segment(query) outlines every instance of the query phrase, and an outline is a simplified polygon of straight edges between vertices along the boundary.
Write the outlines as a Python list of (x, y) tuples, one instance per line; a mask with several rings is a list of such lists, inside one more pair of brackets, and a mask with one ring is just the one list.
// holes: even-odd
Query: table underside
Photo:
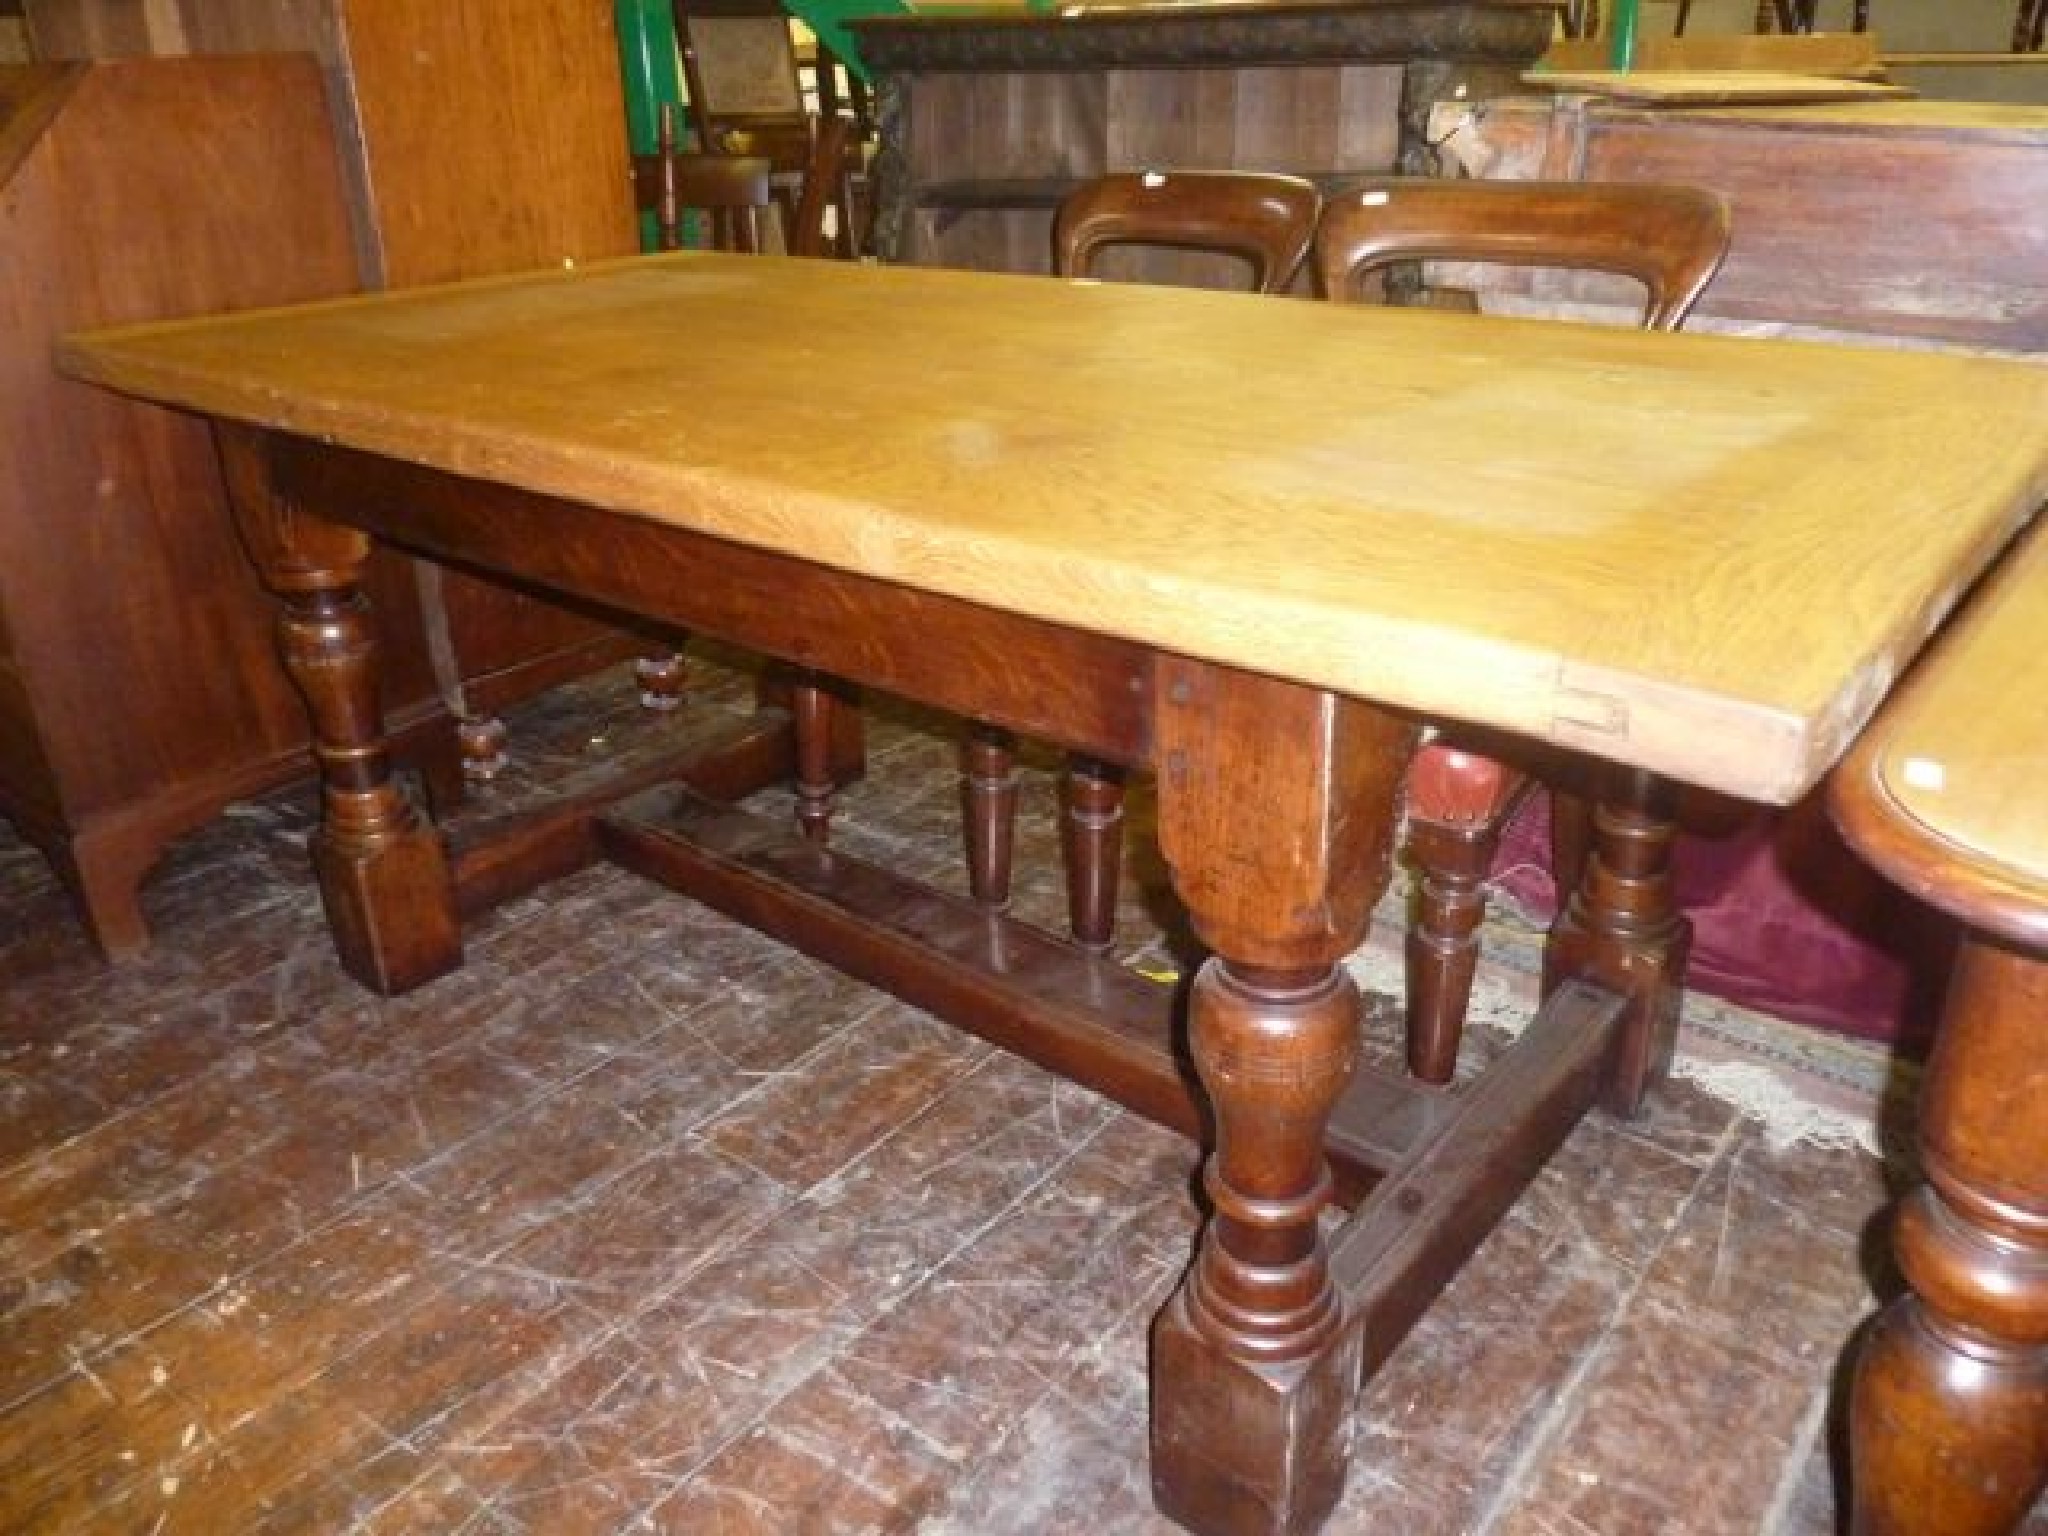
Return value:
[[(1154, 1468), (1160, 1506), (1198, 1531), (1312, 1531), (1341, 1483), (1350, 1399), (1601, 1095), (1625, 1102), (1659, 1067), (1656, 1020), (1674, 1012), (1676, 935), (1647, 990), (1618, 949), (1554, 944), (1548, 995), (1522, 1037), (1471, 1082), (1446, 1090), (1366, 1065), (1355, 1070), (1356, 992), (1334, 980), (1341, 1058), (1252, 1061), (1259, 1035), (1291, 1031), (1305, 979), (1334, 978), (1387, 880), (1398, 778), (1414, 729), (1361, 704), (691, 533), (672, 526), (305, 441), (230, 430), (223, 440), (259, 564), (286, 602), (285, 645), (316, 719), (329, 811), (315, 859), (345, 965), (370, 985), (396, 992), (460, 964), (459, 919), (600, 858), (614, 860), (1199, 1141), (1226, 1147), (1208, 1175), (1223, 1237), (1259, 1283), (1308, 1268), (1335, 1301), (1326, 1320), (1244, 1323), (1234, 1361), (1186, 1363), (1216, 1347), (1170, 1306), (1155, 1340)], [(792, 822), (766, 819), (735, 804), (754, 790), (807, 773), (841, 781), (862, 769), (852, 685), (873, 687), (1161, 776), (1162, 845), (1177, 794), (1199, 799), (1212, 764), (1271, 759), (1296, 718), (1332, 721), (1388, 759), (1366, 856), (1332, 875), (1337, 928), (1328, 934), (1273, 930), (1235, 972), (1253, 991), (1252, 1030), (1237, 1046), (1189, 1044), (1189, 996), (1206, 986), (1159, 984), (1078, 943), (838, 851)], [(689, 761), (448, 837), (392, 818), (363, 833), (361, 805), (381, 794), (382, 729), (325, 691), (360, 661), (336, 635), (351, 602), (345, 569), (367, 546), (346, 528), (651, 622), (664, 632), (705, 634), (793, 665), (813, 711), (832, 702), (822, 759), (803, 766), (787, 687)], [(1297, 879), (1286, 794), (1268, 808), (1227, 811), (1252, 829), (1208, 842), (1180, 832), (1182, 863), (1246, 864), (1245, 881)], [(1318, 1169), (1306, 1192), (1236, 1188), (1285, 1163), (1295, 1119), (1311, 1131), (1302, 1152)], [(1232, 897), (1195, 895), (1189, 905), (1204, 938), (1259, 928), (1263, 915), (1230, 917)], [(1330, 1103), (1298, 1111), (1285, 1096), (1322, 1074)], [(1351, 1210), (1326, 1242), (1315, 1234), (1326, 1193)], [(1212, 1079), (1245, 1076), (1253, 1113)], [(1250, 871), (1255, 846), (1289, 867)], [(1213, 889), (1176, 867), (1183, 895)], [(1299, 950), (1317, 963), (1290, 970), (1276, 963)], [(1359, 771), (1338, 761), (1313, 786)], [(358, 698), (375, 699), (365, 661)]]

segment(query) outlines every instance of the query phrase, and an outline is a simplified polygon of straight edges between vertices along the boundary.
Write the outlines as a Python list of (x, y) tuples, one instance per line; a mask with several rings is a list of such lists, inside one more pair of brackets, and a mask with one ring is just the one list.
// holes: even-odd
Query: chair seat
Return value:
[(1409, 815), (1413, 818), (1454, 827), (1477, 827), (1498, 821), (1507, 813), (1528, 781), (1526, 775), (1497, 759), (1459, 749), (1439, 741), (1424, 745), (1411, 762), (1407, 779)]

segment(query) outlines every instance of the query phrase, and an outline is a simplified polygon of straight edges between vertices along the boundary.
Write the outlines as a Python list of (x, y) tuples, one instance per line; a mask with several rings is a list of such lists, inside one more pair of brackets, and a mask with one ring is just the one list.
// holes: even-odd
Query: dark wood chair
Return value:
[[(1244, 262), (1251, 289), (1265, 293), (1281, 293), (1291, 284), (1306, 257), (1321, 206), (1315, 185), (1297, 177), (1251, 172), (1143, 171), (1103, 175), (1071, 191), (1056, 211), (1052, 259), (1058, 275), (1092, 277), (1103, 254), (1115, 247), (1140, 246), (1218, 253)], [(1119, 766), (1075, 755), (1069, 758), (1062, 788), (1061, 832), (1071, 933), (1079, 944), (1103, 952), (1113, 943), (1116, 894), (1121, 863), (1123, 774)], [(977, 721), (962, 747), (962, 794), (970, 891), (977, 900), (997, 910), (1008, 903), (1011, 872), (1012, 834), (1017, 788), (1014, 739), (1003, 729)]]
[(1252, 289), (1267, 293), (1281, 293), (1292, 283), (1313, 238), (1322, 199), (1313, 184), (1298, 177), (1239, 171), (1142, 171), (1102, 175), (1071, 192), (1056, 213), (1053, 236), (1055, 272), (1072, 277), (1093, 275), (1104, 252), (1122, 244), (1220, 252), (1249, 262)]
[[(1730, 235), (1726, 199), (1702, 189), (1659, 185), (1382, 179), (1366, 183), (1327, 205), (1315, 242), (1315, 267), (1324, 296), (1339, 303), (1359, 299), (1367, 281), (1396, 265), (1436, 260), (1615, 273), (1638, 281), (1647, 293), (1641, 322), (1646, 329), (1676, 330), (1722, 263)], [(1453, 1073), (1476, 962), (1477, 932), (1485, 911), (1484, 885), (1505, 821), (1533, 780), (1526, 754), (1446, 727), (1419, 751), (1409, 771), (1409, 853), (1421, 877), (1416, 914), (1407, 936), (1407, 1046), (1411, 1071), (1427, 1081), (1447, 1082)], [(1554, 874), (1566, 889), (1576, 886), (1584, 860), (1586, 818), (1583, 800), (1553, 792)]]
[[(1809, 34), (1814, 31), (1818, 15), (1819, 0), (1759, 0), (1754, 27), (1757, 33)], [(1869, 0), (1855, 0), (1852, 10), (1851, 30), (1860, 33), (1868, 30), (1870, 19)]]
[[(786, 225), (794, 225), (802, 186), (812, 170), (822, 121), (806, 101), (790, 20), (777, 0), (674, 0), (672, 9), (683, 65), (692, 127), (700, 151), (768, 159), (772, 167), (774, 191)], [(867, 234), (866, 144), (856, 130), (839, 138), (840, 155), (829, 183), (835, 213), (833, 249), (851, 259), (863, 250)], [(835, 97), (821, 101), (823, 122), (838, 119)]]
[(766, 158), (678, 150), (673, 108), (665, 103), (661, 110), (657, 153), (634, 156), (635, 202), (642, 211), (655, 213), (657, 248), (674, 251), (683, 247), (684, 210), (695, 210), (707, 216), (711, 249), (757, 254), (764, 246), (765, 220), (772, 205), (772, 165)]

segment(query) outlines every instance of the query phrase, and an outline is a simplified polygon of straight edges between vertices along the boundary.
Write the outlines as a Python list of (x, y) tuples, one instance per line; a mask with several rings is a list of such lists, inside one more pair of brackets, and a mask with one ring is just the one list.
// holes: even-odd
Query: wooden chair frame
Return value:
[(1067, 195), (1056, 213), (1053, 237), (1055, 272), (1069, 276), (1088, 276), (1100, 252), (1120, 244), (1156, 245), (1224, 252), (1250, 261), (1256, 291), (1278, 294), (1289, 286), (1310, 248), (1322, 204), (1315, 185), (1299, 177), (1244, 171), (1143, 171), (1103, 175)]
[[(1615, 273), (1636, 280), (1646, 289), (1643, 327), (1669, 331), (1681, 325), (1724, 260), (1730, 233), (1728, 201), (1698, 188), (1629, 183), (1443, 181), (1388, 178), (1366, 182), (1326, 206), (1315, 242), (1316, 271), (1324, 296), (1339, 303), (1357, 299), (1363, 279), (1397, 265), (1434, 259)], [(1428, 1082), (1448, 1082), (1454, 1072), (1477, 959), (1477, 933), (1485, 911), (1485, 883), (1506, 820), (1534, 780), (1502, 754), (1525, 755), (1513, 746), (1448, 728), (1420, 748), (1408, 772), (1409, 856), (1421, 876), (1415, 914), (1407, 938), (1406, 1028), (1410, 1070)], [(1576, 889), (1584, 861), (1587, 816), (1583, 800), (1553, 793), (1553, 870), (1562, 888)]]

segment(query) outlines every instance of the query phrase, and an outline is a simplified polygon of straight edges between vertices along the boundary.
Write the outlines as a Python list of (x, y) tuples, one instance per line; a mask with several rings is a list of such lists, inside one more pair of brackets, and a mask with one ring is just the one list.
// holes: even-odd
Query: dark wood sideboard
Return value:
[(880, 17), (849, 23), (864, 59), (876, 75), (879, 134), (875, 244), (884, 260), (1022, 271), (1048, 270), (1051, 211), (1078, 180), (1112, 169), (1245, 168), (1294, 172), (1326, 183), (1347, 176), (1433, 169), (1426, 124), (1434, 104), (1507, 92), (1550, 41), (1557, 6), (1546, 0), (1342, 0), (1323, 4), (1198, 3), (1160, 7), (1078, 6), (1043, 15), (1020, 11)]

